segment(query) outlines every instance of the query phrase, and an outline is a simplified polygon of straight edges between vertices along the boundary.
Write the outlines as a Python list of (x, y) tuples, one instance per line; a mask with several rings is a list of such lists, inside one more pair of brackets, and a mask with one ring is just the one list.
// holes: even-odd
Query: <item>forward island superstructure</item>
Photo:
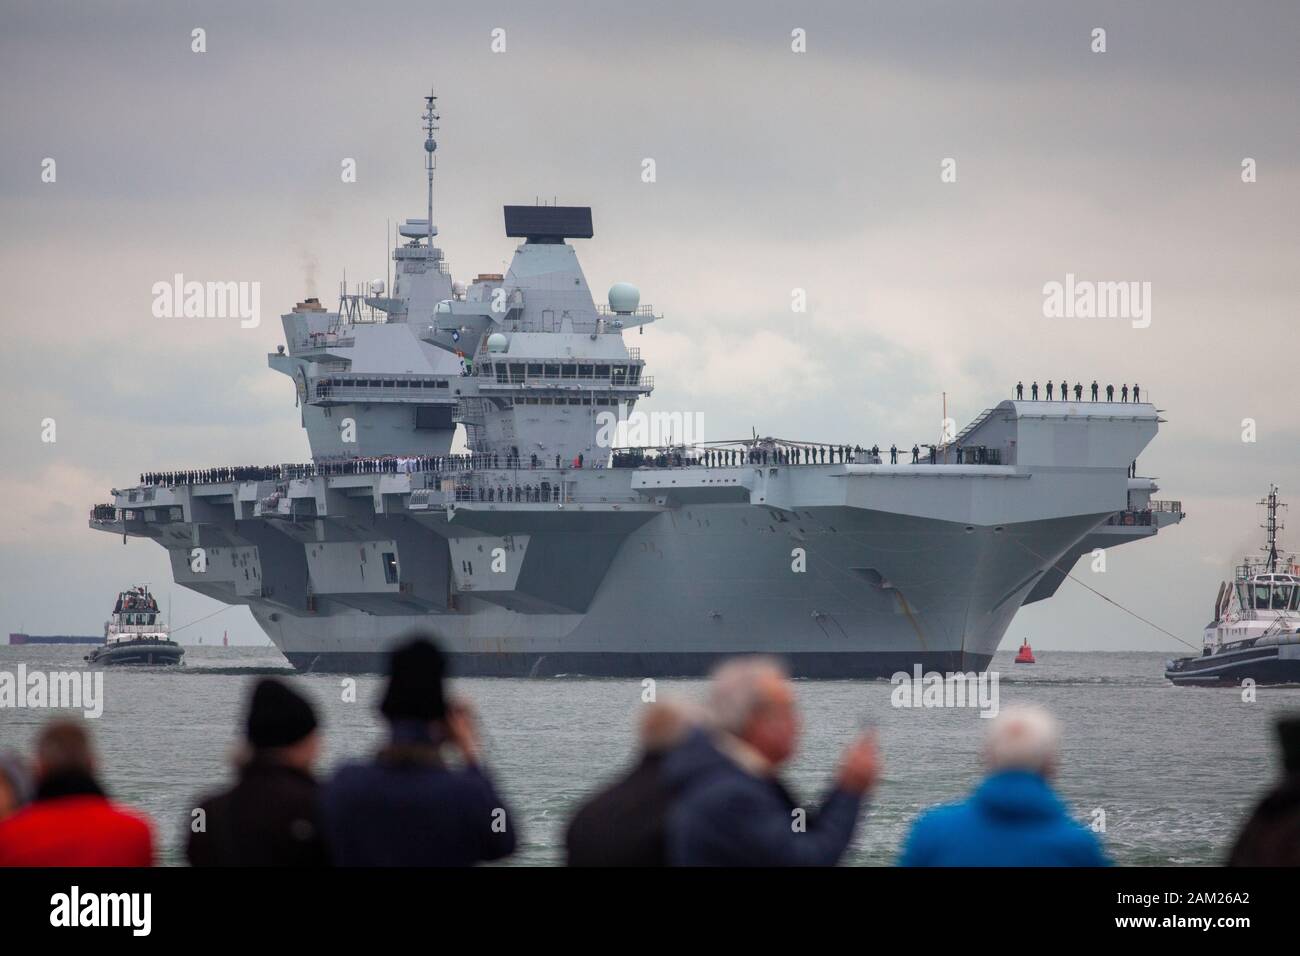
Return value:
[[(630, 414), (655, 385), (625, 334), (660, 319), (625, 282), (597, 304), (570, 242), (595, 236), (588, 207), (506, 206), (505, 234), (520, 240), (508, 269), (458, 284), (435, 242), (430, 185), (428, 217), (402, 223), (391, 291), (381, 279), (341, 296), (336, 312), (308, 299), (283, 317), (287, 344), (268, 357), (269, 366), (292, 378), (312, 460), (302, 464), (153, 473), (91, 511), (92, 528), (156, 541), (168, 550), (176, 582), (229, 604), (243, 604), (292, 664), (304, 670), (375, 671), (392, 645), (415, 631), (436, 636), (462, 675), (694, 675), (731, 653), (766, 652), (783, 656), (796, 674), (815, 677), (884, 677), (915, 665), (946, 671), (985, 668), (1019, 607), (1051, 596), (1081, 554), (1154, 535), (1183, 516), (1178, 503), (1153, 501), (1154, 480), (1131, 476), (1130, 465), (1156, 434), (1160, 415), (1147, 403), (1003, 401), (913, 464), (887, 464), (863, 447), (772, 439), (634, 449), (611, 448), (609, 421)], [(424, 116), (430, 184), (437, 112), (431, 96)], [(463, 428), (469, 453), (451, 453), (458, 427)]]

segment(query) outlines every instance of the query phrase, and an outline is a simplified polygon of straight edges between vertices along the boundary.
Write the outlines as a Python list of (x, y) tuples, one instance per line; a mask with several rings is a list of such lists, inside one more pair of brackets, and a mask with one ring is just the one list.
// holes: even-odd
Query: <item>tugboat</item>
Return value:
[(1265, 506), (1267, 539), (1264, 559), (1246, 557), (1236, 569), (1233, 583), (1221, 582), (1215, 604), (1213, 621), (1205, 627), (1202, 655), (1167, 661), (1165, 677), (1176, 685), (1235, 685), (1248, 678), (1260, 685), (1300, 683), (1300, 568), (1294, 555), (1279, 555), (1276, 533), (1283, 527), (1278, 521), (1279, 506), (1277, 486), (1270, 486), (1269, 495), (1259, 503)]
[(1020, 647), (1014, 662), (1018, 664), (1031, 664), (1036, 662), (1032, 649), (1026, 638)]
[(169, 627), (160, 622), (157, 602), (145, 584), (120, 592), (111, 617), (105, 624), (105, 642), (83, 658), (91, 665), (181, 665), (184, 652), (181, 646), (169, 638)]

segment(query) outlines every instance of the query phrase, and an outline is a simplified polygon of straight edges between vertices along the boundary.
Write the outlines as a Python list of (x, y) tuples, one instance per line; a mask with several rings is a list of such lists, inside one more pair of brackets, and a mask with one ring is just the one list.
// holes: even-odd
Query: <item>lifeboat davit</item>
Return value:
[(1036, 662), (1032, 649), (1026, 638), (1018, 652), (1014, 662), (1020, 664), (1030, 664)]

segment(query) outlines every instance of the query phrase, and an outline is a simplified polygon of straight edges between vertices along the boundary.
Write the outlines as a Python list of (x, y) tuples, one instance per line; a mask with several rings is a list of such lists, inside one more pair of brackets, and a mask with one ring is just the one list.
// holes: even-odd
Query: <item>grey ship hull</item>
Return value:
[[(388, 474), (136, 489), (119, 495), (115, 519), (92, 521), (92, 528), (153, 538), (169, 550), (176, 582), (215, 598), (248, 605), (258, 623), (296, 668), (318, 671), (381, 672), (386, 650), (414, 632), (432, 635), (450, 652), (459, 675), (697, 675), (728, 654), (763, 652), (785, 657), (796, 675), (823, 678), (881, 677), (912, 669), (979, 670), (987, 666), (1019, 606), (1049, 596), (1083, 552), (1152, 536), (1160, 522), (1128, 528), (1109, 521), (1154, 483), (1128, 477), (1128, 464), (1156, 432), (1157, 415), (1150, 405), (1004, 403), (974, 425), (970, 438), (1017, 453), (1009, 465), (778, 465), (550, 471), (567, 488), (564, 504), (466, 500), (446, 490), (440, 475)], [(542, 471), (474, 471), (471, 480), (492, 486), (542, 475)], [(196, 546), (207, 556), (202, 572), (191, 566)], [(488, 569), (495, 551), (507, 559), (500, 572)]]
[[(456, 672), (466, 676), (551, 676), (559, 674), (615, 676), (704, 675), (721, 657), (760, 651), (782, 656), (796, 675), (813, 678), (883, 677), (920, 664), (927, 670), (984, 670), (1038, 574), (1035, 553), (1057, 553), (1106, 517), (1095, 515), (1033, 523), (983, 534), (967, 533), (964, 525), (859, 509), (801, 509), (789, 515), (744, 505), (702, 505), (659, 516), (627, 539), (586, 615), (531, 615), (470, 599), (458, 615), (375, 616), (340, 607), (308, 621), (254, 606), (255, 617), (296, 668), (318, 671), (382, 671), (386, 648), (414, 631), (433, 635), (452, 653)], [(807, 571), (793, 573), (791, 551), (802, 546), (808, 555)]]

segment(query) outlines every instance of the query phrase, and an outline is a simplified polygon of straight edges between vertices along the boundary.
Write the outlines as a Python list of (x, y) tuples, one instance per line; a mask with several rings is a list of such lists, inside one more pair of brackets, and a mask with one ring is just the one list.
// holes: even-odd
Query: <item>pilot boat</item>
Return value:
[(1233, 582), (1221, 582), (1215, 603), (1213, 620), (1205, 627), (1202, 655), (1168, 660), (1164, 676), (1176, 685), (1236, 685), (1248, 679), (1259, 685), (1300, 683), (1300, 568), (1294, 555), (1279, 554), (1276, 534), (1280, 530), (1278, 488), (1271, 485), (1269, 495), (1260, 502), (1266, 509), (1267, 540), (1264, 559), (1247, 557), (1236, 569)]
[(147, 586), (137, 586), (120, 593), (111, 616), (105, 624), (105, 642), (83, 658), (92, 665), (173, 665), (182, 663), (184, 649), (169, 637), (169, 627), (161, 622), (156, 599), (150, 594)]

